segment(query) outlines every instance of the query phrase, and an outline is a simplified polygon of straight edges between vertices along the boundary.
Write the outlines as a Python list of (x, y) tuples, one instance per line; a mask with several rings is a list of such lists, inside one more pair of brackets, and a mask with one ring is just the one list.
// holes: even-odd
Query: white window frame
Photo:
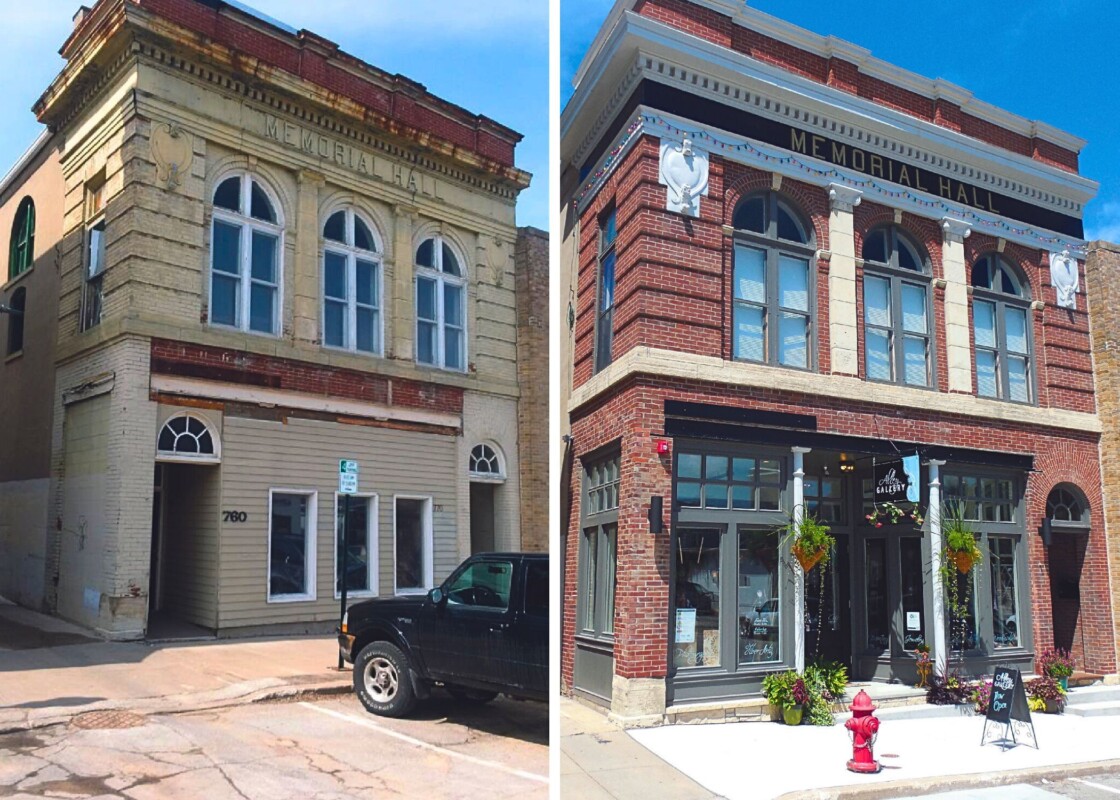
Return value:
[[(394, 595), (405, 595), (426, 594), (433, 586), (434, 581), (433, 577), (434, 543), (433, 518), (434, 503), (432, 495), (406, 494), (393, 494), (393, 527), (392, 531), (393, 553), (393, 579)], [(422, 519), (424, 526), (423, 540), (424, 550), (423, 556), (424, 586), (403, 588), (397, 587), (397, 508), (398, 500), (418, 500), (425, 501), (425, 509)]]
[[(378, 529), (379, 497), (377, 493), (354, 493), (351, 497), (369, 501), (369, 511), (367, 515), (367, 563), (368, 575), (367, 582), (370, 588), (363, 591), (347, 591), (348, 598), (370, 598), (379, 596), (379, 542)], [(335, 491), (334, 521), (333, 568), (332, 584), (335, 599), (340, 599), (341, 595), (338, 578), (339, 544), (338, 529), (340, 520), (339, 509), (340, 502), (345, 496)]]
[[(375, 357), (383, 357), (385, 349), (384, 336), (383, 246), (380, 232), (365, 215), (358, 212), (351, 206), (342, 206), (331, 210), (325, 217), (320, 228), (321, 247), (320, 270), (321, 321), (320, 326), (320, 340), (324, 348)], [(346, 259), (346, 289), (345, 346), (326, 344), (326, 256), (328, 251)], [(377, 318), (375, 329), (377, 347), (371, 351), (357, 349), (357, 260), (369, 262), (375, 265), (375, 275), (377, 306), (363, 306), (363, 308), (372, 308)], [(325, 237), (324, 232), (326, 225), (332, 217), (341, 211), (346, 214), (346, 231), (347, 245)], [(361, 220), (372, 236), (376, 250), (370, 251), (355, 247), (355, 218)]]
[[(413, 308), (416, 321), (414, 329), (415, 343), (415, 359), (417, 365), (464, 373), (468, 371), (468, 321), (467, 317), (469, 284), (467, 279), (468, 265), (459, 250), (450, 240), (439, 234), (422, 237), (414, 246), (413, 257), (415, 275)], [(420, 319), (418, 305), (418, 285), (421, 278), (432, 280), (436, 283), (436, 320), (423, 320), (436, 325), (436, 360), (432, 363), (421, 361), (419, 357)], [(461, 313), (462, 317), (461, 338), (462, 343), (460, 355), (462, 367), (456, 368), (447, 366), (446, 352), (445, 287), (449, 284), (461, 289)], [(463, 274), (458, 277), (442, 272), (443, 248), (445, 244), (451, 249), (459, 263)], [(433, 254), (436, 264), (435, 268), (421, 266), (416, 263), (416, 256), (420, 246), (429, 240), (433, 240)]]
[[(160, 426), (157, 432), (156, 453), (156, 461), (162, 463), (191, 463), (214, 464), (221, 462), (221, 441), (215, 428), (204, 418), (198, 414), (187, 411), (171, 414)], [(190, 453), (182, 453), (174, 451), (159, 450), (159, 439), (165, 427), (172, 421), (181, 417), (192, 419), (202, 424), (210, 434), (214, 449), (214, 454)]]
[[(210, 326), (224, 330), (233, 330), (252, 335), (276, 338), (281, 337), (284, 297), (284, 273), (285, 227), (283, 210), (278, 198), (267, 182), (254, 173), (246, 170), (236, 170), (222, 175), (211, 187), (209, 201), (211, 214), (209, 252), (209, 265), (206, 290), (207, 304), (207, 321)], [(239, 296), (236, 311), (238, 324), (230, 325), (213, 321), (213, 296), (215, 223), (220, 222), (240, 228)], [(272, 332), (253, 331), (249, 326), (251, 290), (254, 280), (251, 273), (252, 235), (254, 230), (277, 237), (276, 271), (276, 301), (273, 309)], [(215, 205), (214, 199), (217, 191), (226, 180), (241, 177), (241, 215)], [(277, 219), (276, 225), (251, 217), (251, 188), (253, 183), (259, 186), (271, 204)]]
[[(265, 580), (266, 600), (267, 604), (276, 604), (302, 602), (313, 602), (317, 599), (316, 586), (317, 554), (317, 507), (318, 489), (269, 487), (267, 515), (268, 521), (267, 556), (265, 566)], [(308, 524), (306, 536), (306, 547), (305, 566), (307, 577), (307, 592), (299, 595), (272, 595), (270, 590), (271, 576), (272, 530), (273, 521), (272, 516), (273, 500), (274, 494), (285, 494), (305, 496), (309, 498), (308, 509)]]
[[(507, 473), (506, 462), (503, 450), (494, 441), (487, 440), (477, 442), (471, 448), (468, 454), (468, 475), (470, 482), (500, 484), (505, 483), (507, 479)], [(478, 472), (470, 469), (470, 461), (473, 457), (474, 450), (483, 445), (488, 448), (495, 454), (498, 464), (498, 473)]]

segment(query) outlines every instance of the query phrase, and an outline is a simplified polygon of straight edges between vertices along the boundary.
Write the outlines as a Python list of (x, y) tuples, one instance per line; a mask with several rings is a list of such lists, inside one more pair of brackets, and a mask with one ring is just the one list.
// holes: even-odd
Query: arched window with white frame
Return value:
[(221, 444), (218, 435), (200, 416), (187, 412), (183, 412), (170, 417), (161, 428), (157, 440), (157, 460), (163, 462), (191, 462), (218, 463), (221, 459)]
[(973, 324), (977, 390), (979, 396), (1028, 403), (1035, 402), (1035, 381), (1033, 373), (1033, 346), (1030, 288), (1023, 275), (1006, 259), (998, 253), (987, 253), (976, 260), (971, 271)]
[(422, 240), (416, 251), (416, 359), (418, 363), (450, 370), (466, 371), (466, 346), (465, 313), (466, 287), (465, 272), (460, 258), (444, 237), (437, 235)]
[(322, 339), (325, 346), (378, 355), (383, 353), (381, 298), (381, 247), (375, 229), (359, 214), (349, 207), (334, 212), (328, 217), (323, 230), (323, 284)]
[(469, 458), (469, 476), (472, 481), (500, 482), (505, 480), (506, 474), (504, 460), (498, 446), (485, 443), (479, 443), (472, 448)]
[(228, 176), (219, 182), (213, 196), (213, 217), (211, 241), (211, 267), (209, 317), (211, 324), (262, 334), (278, 335), (280, 330), (280, 289), (282, 277), (281, 253), (284, 226), (278, 203), (271, 192), (258, 177), (246, 172), (239, 172)]

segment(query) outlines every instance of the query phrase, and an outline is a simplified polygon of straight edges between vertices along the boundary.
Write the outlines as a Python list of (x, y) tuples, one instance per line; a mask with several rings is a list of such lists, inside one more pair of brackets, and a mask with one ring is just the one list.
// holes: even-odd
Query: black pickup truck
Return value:
[(374, 599), (353, 605), (344, 615), (337, 640), (344, 659), (354, 665), (353, 680), (356, 694), (369, 712), (396, 717), (408, 714), (418, 699), (427, 699), (433, 686), (441, 683), (453, 696), (469, 702), (487, 702), (502, 692), (518, 698), (548, 701), (548, 614), (549, 592), (548, 559), (547, 554), (487, 553), (474, 555), (461, 564), (442, 585), (421, 596)]

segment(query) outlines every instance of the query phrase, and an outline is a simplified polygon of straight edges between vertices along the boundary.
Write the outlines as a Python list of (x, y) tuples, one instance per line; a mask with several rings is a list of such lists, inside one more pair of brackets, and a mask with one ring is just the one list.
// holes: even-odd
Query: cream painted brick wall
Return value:
[[(142, 635), (145, 621), (151, 539), (151, 521), (157, 405), (148, 399), (150, 342), (143, 337), (127, 337), (58, 368), (56, 378), (54, 441), (52, 452), (55, 479), (52, 483), (52, 518), (61, 519), (65, 529), (73, 529), (77, 520), (62, 520), (66, 490), (64, 439), (64, 397), (101, 376), (112, 376), (109, 429), (105, 458), (105, 483), (104, 514), (111, 531), (102, 548), (84, 553), (86, 571), (102, 596), (99, 614), (78, 621), (96, 628), (111, 638), (126, 638)], [(61, 534), (55, 531), (47, 566), (49, 596), (52, 577), (58, 573)], [(85, 587), (68, 585), (63, 575), (57, 592), (82, 592)], [(57, 593), (49, 600), (49, 607), (57, 608), (59, 603)]]
[(856, 272), (854, 235), (853, 231), (854, 215), (850, 208), (835, 207), (829, 214), (829, 245), (831, 249), (831, 257), (829, 265), (829, 318), (832, 373), (858, 375), (859, 367), (857, 336)]
[(0, 482), (0, 596), (18, 604), (37, 609), (43, 605), (45, 586), (45, 571), (48, 536), (47, 516), (50, 479), (42, 478), (22, 481)]
[(516, 551), (521, 549), (519, 464), (517, 442), (518, 412), (516, 400), (466, 391), (464, 395), (463, 430), (459, 448), (459, 497), (462, 498), (459, 511), (458, 532), (460, 551), (464, 558), (470, 553), (470, 490), (468, 477), (469, 453), (476, 444), (486, 442), (497, 444), (503, 457), (507, 476), (505, 483), (499, 486), (495, 494), (495, 549)]

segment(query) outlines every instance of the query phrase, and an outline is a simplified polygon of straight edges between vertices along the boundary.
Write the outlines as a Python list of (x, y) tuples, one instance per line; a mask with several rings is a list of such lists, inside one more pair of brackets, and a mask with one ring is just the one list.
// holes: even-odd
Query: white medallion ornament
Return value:
[(1057, 297), (1057, 306), (1076, 310), (1076, 294), (1079, 289), (1079, 277), (1078, 262), (1070, 256), (1070, 252), (1067, 248), (1061, 253), (1050, 253), (1050, 262), (1051, 281), (1055, 288)]
[(659, 177), (661, 184), (667, 186), (667, 210), (695, 217), (699, 216), (700, 203), (699, 198), (708, 194), (709, 176), (709, 160), (708, 153), (694, 148), (690, 139), (686, 138), (681, 142), (665, 139), (661, 140)]

